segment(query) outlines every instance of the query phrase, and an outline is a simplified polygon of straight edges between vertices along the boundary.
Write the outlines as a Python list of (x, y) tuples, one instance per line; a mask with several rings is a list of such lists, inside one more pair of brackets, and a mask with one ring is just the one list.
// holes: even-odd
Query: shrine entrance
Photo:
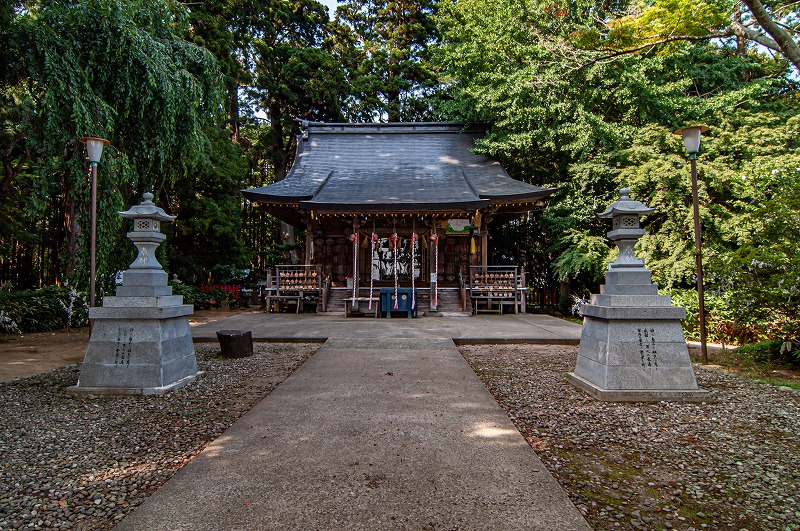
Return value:
[[(379, 238), (371, 253), (372, 280), (380, 282), (387, 281), (395, 282), (395, 259), (397, 266), (397, 278), (401, 281), (410, 281), (412, 277), (412, 261), (413, 263), (413, 278), (419, 284), (422, 280), (422, 271), (427, 269), (427, 264), (421, 251), (421, 245), (417, 242), (413, 242), (413, 262), (412, 258), (412, 242), (409, 238), (401, 240), (396, 250), (389, 238)], [(367, 277), (360, 280), (369, 282), (369, 271)], [(366, 252), (370, 254), (369, 248)]]

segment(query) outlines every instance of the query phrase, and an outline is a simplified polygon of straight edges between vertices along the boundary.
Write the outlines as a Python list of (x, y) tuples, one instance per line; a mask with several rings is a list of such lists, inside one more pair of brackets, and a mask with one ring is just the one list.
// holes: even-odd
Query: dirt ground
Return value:
[[(0, 382), (36, 374), (59, 367), (80, 362), (84, 356), (89, 339), (88, 328), (79, 328), (68, 331), (64, 330), (52, 332), (28, 333), (20, 335), (0, 335)], [(223, 310), (196, 311), (190, 318), (190, 325), (206, 324), (229, 316), (234, 312)], [(256, 310), (239, 310), (243, 311), (258, 311)]]

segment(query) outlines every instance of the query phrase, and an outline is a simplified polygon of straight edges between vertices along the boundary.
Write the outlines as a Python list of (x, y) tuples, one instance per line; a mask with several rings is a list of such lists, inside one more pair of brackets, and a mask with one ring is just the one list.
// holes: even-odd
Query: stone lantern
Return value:
[(173, 222), (175, 217), (167, 214), (152, 202), (153, 194), (149, 193), (143, 193), (143, 203), (131, 207), (128, 211), (118, 213), (121, 217), (133, 220), (133, 230), (127, 233), (127, 237), (134, 243), (138, 250), (138, 255), (127, 271), (123, 272), (123, 284), (117, 290), (117, 296), (158, 296), (171, 295), (172, 289), (167, 284), (167, 274), (163, 270), (155, 255), (156, 248), (165, 240), (166, 236), (160, 232), (160, 222)]
[(619, 257), (614, 263), (610, 264), (610, 270), (613, 271), (622, 268), (644, 268), (644, 261), (635, 256), (634, 247), (639, 238), (645, 234), (644, 230), (640, 228), (640, 217), (654, 212), (655, 209), (647, 207), (643, 203), (630, 199), (630, 189), (624, 188), (620, 191), (621, 198), (597, 217), (605, 219), (612, 219), (612, 231), (607, 234), (608, 238), (619, 248)]
[(90, 317), (94, 319), (94, 325), (77, 385), (67, 390), (74, 394), (127, 394), (160, 395), (186, 385), (199, 377), (188, 318), (193, 312), (192, 306), (184, 304), (182, 295), (172, 295), (172, 289), (167, 283), (167, 275), (156, 259), (156, 249), (166, 237), (160, 230), (160, 222), (172, 222), (175, 218), (167, 214), (152, 202), (153, 194), (144, 193), (142, 202), (119, 215), (133, 221), (133, 230), (126, 234), (138, 249), (137, 258), (123, 274), (123, 282), (116, 290), (116, 296), (104, 297), (102, 307), (90, 309)]
[(619, 256), (609, 267), (601, 293), (592, 295), (591, 302), (582, 307), (584, 322), (576, 368), (568, 377), (572, 383), (600, 400), (615, 401), (709, 401), (709, 393), (698, 388), (680, 322), (685, 316), (685, 308), (673, 306), (669, 295), (658, 295), (658, 287), (652, 283), (651, 274), (646, 268), (643, 260), (635, 256), (634, 245), (646, 232), (640, 228), (640, 217), (656, 211), (630, 198), (630, 190), (624, 187), (620, 192), (620, 199), (598, 216), (612, 221), (612, 231), (607, 234), (619, 249)]

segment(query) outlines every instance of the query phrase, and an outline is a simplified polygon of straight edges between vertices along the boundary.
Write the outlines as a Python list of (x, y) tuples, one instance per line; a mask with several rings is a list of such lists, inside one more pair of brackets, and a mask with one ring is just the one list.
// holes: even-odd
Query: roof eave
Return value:
[(470, 210), (486, 208), (491, 202), (487, 199), (478, 199), (469, 201), (455, 202), (429, 203), (422, 204), (418, 203), (393, 202), (389, 203), (333, 203), (317, 202), (309, 200), (298, 202), (302, 208), (319, 212), (330, 211), (356, 211), (364, 213), (375, 212), (395, 212), (403, 211), (426, 212), (466, 210)]

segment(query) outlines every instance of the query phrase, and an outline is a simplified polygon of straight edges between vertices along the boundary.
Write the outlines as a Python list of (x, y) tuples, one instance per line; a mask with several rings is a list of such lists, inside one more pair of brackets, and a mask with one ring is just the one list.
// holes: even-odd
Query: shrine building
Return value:
[[(488, 227), (521, 217), (531, 210), (542, 208), (555, 189), (531, 185), (511, 178), (499, 163), (486, 156), (474, 153), (475, 141), (486, 134), (486, 127), (447, 123), (304, 123), (293, 166), (283, 180), (263, 187), (241, 191), (245, 197), (282, 221), (306, 232), (305, 267), (313, 269), (320, 282), (320, 311), (341, 310), (340, 298), (372, 297), (375, 289), (391, 287), (416, 288), (421, 310), (439, 311), (445, 303), (464, 309), (482, 294), (475, 290), (470, 302), (469, 289), (477, 290), (478, 271), (490, 273)], [(517, 272), (514, 284), (525, 281)]]

